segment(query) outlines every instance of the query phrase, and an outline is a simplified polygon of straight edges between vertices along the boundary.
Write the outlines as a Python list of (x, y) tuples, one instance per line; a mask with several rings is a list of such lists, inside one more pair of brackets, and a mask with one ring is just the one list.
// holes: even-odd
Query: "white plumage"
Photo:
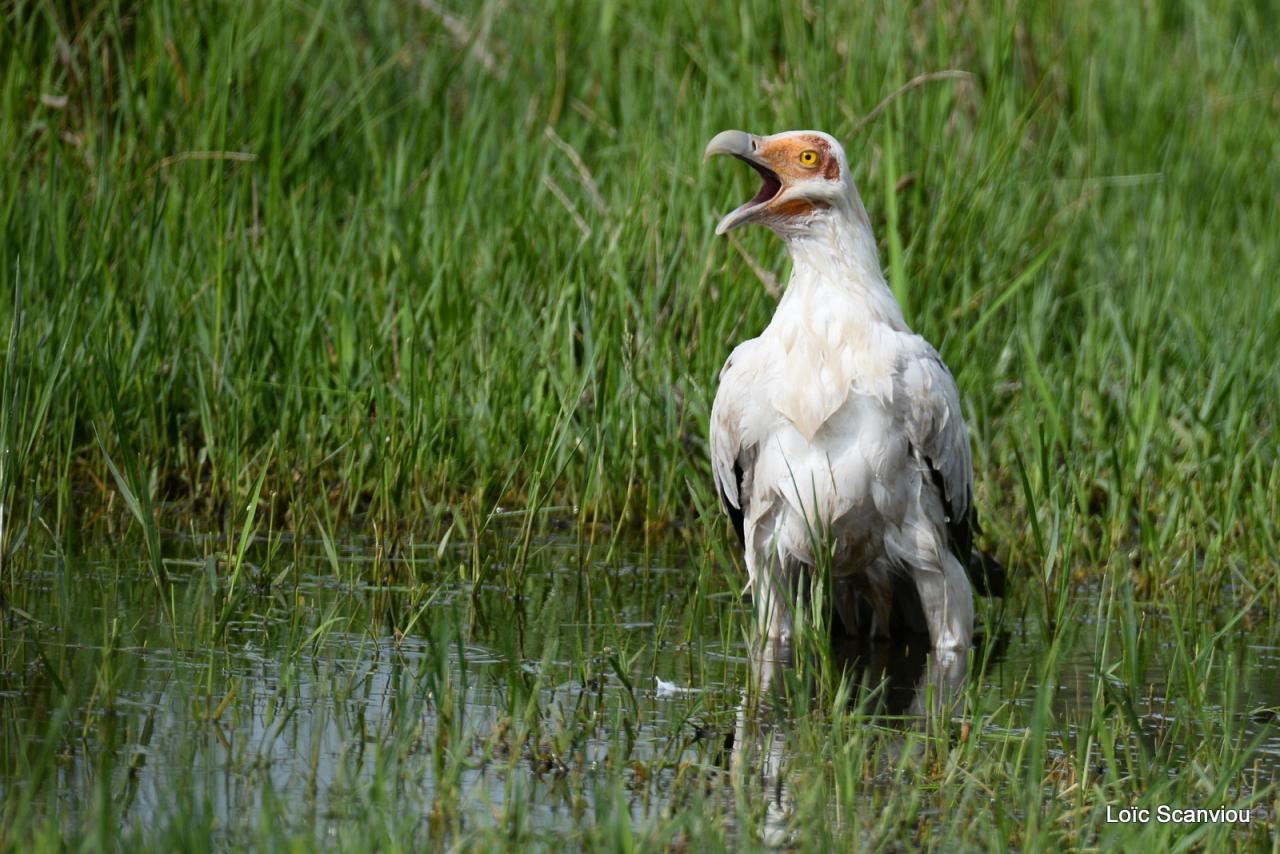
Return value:
[(792, 629), (791, 605), (819, 558), (814, 549), (830, 549), (833, 604), (847, 632), (881, 637), (901, 631), (929, 631), (934, 649), (959, 650), (970, 645), (973, 629), (973, 594), (958, 553), (969, 559), (972, 485), (971, 456), (956, 384), (933, 346), (909, 329), (881, 271), (869, 222), (838, 141), (818, 131), (797, 131), (763, 137), (727, 130), (709, 142), (705, 155), (730, 154), (752, 165), (764, 180), (761, 192), (719, 222), (718, 235), (746, 221), (764, 224), (785, 240), (793, 265), (790, 282), (767, 329), (734, 349), (721, 373), (710, 424), (713, 471), (723, 502), (739, 529), (761, 628), (773, 639), (789, 639)]

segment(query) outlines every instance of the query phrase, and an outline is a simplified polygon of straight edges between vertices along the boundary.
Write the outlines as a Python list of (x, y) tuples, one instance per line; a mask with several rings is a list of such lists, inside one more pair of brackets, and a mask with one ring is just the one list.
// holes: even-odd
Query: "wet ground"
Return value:
[[(732, 803), (737, 772), (771, 805), (764, 825), (785, 839), (788, 812), (789, 721), (805, 710), (786, 697), (798, 690), (748, 648), (746, 609), (728, 569), (708, 569), (686, 554), (622, 548), (583, 562), (577, 536), (533, 541), (524, 570), (515, 571), (518, 544), (492, 548), (488, 559), (471, 543), (378, 549), (365, 540), (255, 543), (234, 582), (212, 539), (170, 536), (166, 541), (169, 587), (159, 588), (142, 558), (122, 559), (105, 547), (72, 562), (50, 553), (33, 560), (23, 579), (24, 597), (7, 611), (0, 650), (0, 794), (70, 824), (87, 818), (94, 795), (111, 798), (121, 823), (141, 829), (162, 826), (183, 810), (205, 816), (210, 829), (232, 841), (252, 838), (256, 816), (285, 814), (320, 837), (348, 835), (393, 800), (396, 820), (419, 824), (422, 835), (501, 819), (552, 834), (591, 822), (602, 808), (592, 781), (625, 778), (629, 811), (637, 824), (678, 807), (691, 789)], [(1176, 629), (1158, 616), (1144, 621), (1140, 643), (1098, 626), (1101, 593), (1080, 590), (1072, 626), (1060, 634), (1047, 765), (1071, 752), (1077, 724), (1102, 697), (1133, 727), (1126, 748), (1153, 768), (1175, 772), (1192, 738), (1233, 740), (1247, 746), (1250, 785), (1266, 786), (1280, 770), (1280, 645), (1241, 629), (1224, 638), (1211, 672), (1231, 702), (1179, 672)], [(988, 612), (985, 636), (972, 661), (939, 666), (922, 643), (867, 647), (842, 642), (836, 652), (856, 686), (849, 703), (875, 727), (919, 729), (932, 708), (962, 735), (966, 708), (985, 708), (988, 735), (1016, 737), (1031, 722), (1044, 672), (1046, 630), (1033, 605), (1015, 600)]]

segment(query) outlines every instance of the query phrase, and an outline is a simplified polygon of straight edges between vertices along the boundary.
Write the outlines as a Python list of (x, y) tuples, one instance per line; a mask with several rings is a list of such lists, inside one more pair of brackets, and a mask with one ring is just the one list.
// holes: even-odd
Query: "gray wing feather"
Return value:
[(731, 355), (721, 372), (719, 385), (713, 406), (710, 424), (710, 443), (713, 475), (722, 505), (732, 521), (740, 539), (745, 542), (744, 522), (748, 508), (749, 488), (753, 447), (744, 447), (742, 407), (750, 390), (733, 376), (734, 356)]
[(972, 511), (973, 474), (968, 434), (961, 415), (959, 395), (955, 381), (935, 350), (927, 345), (927, 350), (909, 363), (902, 373), (905, 412), (904, 425), (910, 443), (919, 460), (929, 471), (933, 487), (938, 490), (947, 517), (946, 523), (952, 548), (963, 563), (968, 563), (974, 521)]

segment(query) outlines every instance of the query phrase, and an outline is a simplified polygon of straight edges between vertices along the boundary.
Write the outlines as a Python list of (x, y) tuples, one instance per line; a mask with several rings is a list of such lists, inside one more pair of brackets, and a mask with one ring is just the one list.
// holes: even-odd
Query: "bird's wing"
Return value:
[(748, 508), (752, 463), (754, 459), (756, 440), (748, 435), (749, 408), (752, 404), (751, 385), (747, 378), (744, 362), (748, 361), (753, 341), (748, 341), (736, 348), (724, 365), (712, 409), (710, 425), (710, 443), (713, 475), (723, 507), (732, 520), (740, 538), (745, 542), (744, 523)]
[(972, 510), (973, 473), (968, 433), (962, 418), (958, 390), (954, 379), (936, 351), (921, 339), (922, 348), (907, 359), (899, 377), (899, 390), (905, 430), (914, 454), (927, 471), (942, 501), (951, 548), (963, 564), (969, 562), (975, 521)]

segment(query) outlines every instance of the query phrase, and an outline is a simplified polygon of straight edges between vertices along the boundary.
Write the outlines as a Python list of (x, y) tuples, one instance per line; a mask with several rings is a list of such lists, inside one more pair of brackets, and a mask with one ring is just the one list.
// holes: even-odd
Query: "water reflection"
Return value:
[[(1175, 652), (1176, 630), (1152, 619), (1138, 657), (1120, 658), (1113, 625), (1090, 617), (1097, 595), (1081, 596), (1076, 630), (1061, 635), (1052, 666), (1045, 668), (1047, 636), (1032, 616), (969, 657), (935, 658), (926, 636), (896, 645), (838, 638), (831, 653), (797, 668), (793, 650), (778, 645), (754, 656), (742, 634), (751, 613), (718, 577), (699, 576), (687, 554), (627, 554), (590, 562), (576, 540), (535, 542), (528, 571), (510, 581), (500, 561), (479, 584), (460, 581), (457, 565), (437, 566), (438, 545), (407, 555), (387, 573), (404, 586), (374, 585), (364, 567), (336, 564), (299, 546), (293, 570), (274, 589), (231, 602), (195, 546), (171, 541), (191, 560), (171, 567), (178, 625), (164, 621), (148, 571), (126, 572), (115, 559), (27, 573), (15, 609), (0, 621), (0, 797), (32, 787), (41, 794), (35, 810), (81, 820), (100, 791), (123, 826), (147, 829), (196, 814), (225, 829), (228, 843), (247, 842), (262, 816), (305, 833), (349, 832), (375, 807), (389, 823), (451, 805), (472, 828), (507, 822), (548, 838), (592, 826), (598, 818), (628, 809), (637, 828), (672, 810), (704, 803), (730, 826), (739, 820), (737, 796), (764, 810), (766, 841), (785, 843), (797, 800), (791, 784), (822, 758), (796, 717), (807, 708), (796, 695), (831, 697), (831, 682), (851, 685), (849, 714), (824, 714), (818, 726), (844, 727), (830, 749), (875, 750), (866, 767), (876, 776), (935, 734), (954, 737), (960, 700), (991, 711), (981, 725), (996, 738), (1025, 738), (1043, 679), (1051, 679), (1049, 750), (1074, 745), (1092, 724), (1099, 680), (1108, 680), (1105, 709), (1130, 710), (1149, 741), (1152, 768), (1175, 773), (1193, 743), (1230, 737), (1248, 745), (1249, 775), (1231, 777), (1234, 785), (1266, 786), (1280, 758), (1280, 649), (1259, 631), (1228, 644), (1194, 685)], [(824, 695), (797, 681), (835, 662)], [(873, 807), (877, 787), (894, 784), (887, 773), (851, 794)], [(35, 761), (47, 761), (47, 783), (32, 782)], [(1139, 749), (1128, 727), (1120, 749)], [(977, 743), (984, 758), (995, 741)], [(424, 818), (421, 836), (436, 838)], [(876, 736), (856, 741), (861, 726)]]
[[(934, 652), (927, 634), (885, 641), (843, 636), (834, 637), (831, 648), (835, 668), (846, 684), (854, 688), (849, 697), (850, 710), (862, 709), (874, 720), (890, 722), (905, 729), (924, 729), (948, 721), (965, 685), (968, 668), (968, 653)], [(795, 808), (795, 796), (786, 776), (788, 714), (786, 696), (789, 674), (795, 673), (797, 652), (788, 640), (771, 639), (751, 657), (749, 686), (745, 688), (737, 711), (731, 758), (734, 783), (763, 793), (767, 801), (760, 840), (770, 847), (790, 845), (789, 819)], [(905, 737), (898, 748), (906, 749)]]

